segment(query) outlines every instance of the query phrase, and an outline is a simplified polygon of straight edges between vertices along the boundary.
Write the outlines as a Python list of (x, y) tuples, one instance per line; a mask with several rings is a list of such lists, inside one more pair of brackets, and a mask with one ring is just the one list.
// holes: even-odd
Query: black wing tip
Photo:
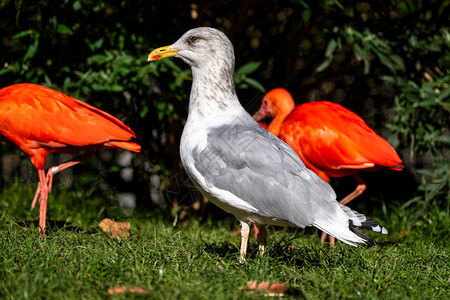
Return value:
[(377, 168), (388, 168), (395, 171), (402, 171), (404, 169), (404, 165), (403, 164), (399, 164), (394, 166), (390, 166), (382, 165), (375, 164), (374, 167)]
[(383, 234), (387, 234), (388, 232), (386, 228), (382, 226), (372, 219), (367, 217), (367, 220), (361, 223), (361, 226), (358, 227), (365, 229), (366, 229)]
[[(352, 220), (349, 220), (349, 229), (358, 236), (364, 240), (366, 245), (369, 246), (377, 246), (375, 242), (369, 237), (361, 230), (358, 227), (354, 226)], [(362, 228), (364, 228), (363, 226)]]
[(340, 204), (340, 205), (343, 210), (352, 221), (353, 218), (352, 225), (352, 226), (370, 230), (376, 232), (383, 234), (387, 234), (388, 233), (387, 229), (369, 217), (366, 216), (358, 212), (353, 210), (347, 206)]

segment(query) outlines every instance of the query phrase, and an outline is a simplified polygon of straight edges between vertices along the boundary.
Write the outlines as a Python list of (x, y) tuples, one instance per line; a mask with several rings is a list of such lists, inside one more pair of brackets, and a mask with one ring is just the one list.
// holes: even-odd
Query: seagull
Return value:
[(188, 116), (182, 135), (180, 145), (180, 153), (183, 166), (197, 189), (210, 201), (225, 211), (234, 215), (242, 225), (241, 236), (240, 261), (245, 262), (250, 226), (253, 222), (259, 230), (257, 237), (260, 255), (264, 254), (266, 242), (266, 225), (291, 226), (301, 227), (313, 226), (352, 246), (363, 244), (371, 245), (375, 243), (359, 228), (363, 228), (386, 234), (387, 230), (371, 219), (337, 202), (336, 195), (330, 185), (305, 166), (295, 151), (284, 142), (263, 128), (247, 113), (240, 103), (234, 87), (233, 75), (235, 62), (234, 49), (226, 35), (219, 30), (207, 27), (199, 27), (188, 31), (173, 44), (153, 50), (148, 57), (149, 62), (170, 57), (179, 57), (191, 67), (193, 80), (189, 101)]

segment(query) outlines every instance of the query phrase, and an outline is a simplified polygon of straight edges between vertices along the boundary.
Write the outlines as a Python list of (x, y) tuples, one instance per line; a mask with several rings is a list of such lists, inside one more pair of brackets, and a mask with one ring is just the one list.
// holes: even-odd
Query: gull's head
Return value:
[(275, 88), (265, 94), (260, 109), (252, 116), (257, 122), (267, 117), (274, 117), (281, 114), (285, 115), (291, 112), (295, 107), (295, 103), (290, 93), (286, 90), (282, 88)]
[(172, 45), (167, 46), (155, 49), (148, 55), (148, 61), (152, 61), (174, 56), (180, 58), (192, 67), (200, 68), (207, 65), (222, 62), (229, 66), (234, 68), (234, 52), (233, 47), (229, 39), (220, 31), (216, 29), (207, 27), (199, 27), (188, 31)]

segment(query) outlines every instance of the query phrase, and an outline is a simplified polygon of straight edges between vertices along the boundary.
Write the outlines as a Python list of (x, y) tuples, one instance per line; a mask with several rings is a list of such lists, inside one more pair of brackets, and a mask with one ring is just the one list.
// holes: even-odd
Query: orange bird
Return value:
[[(18, 147), (27, 154), (38, 172), (39, 182), (31, 207), (33, 210), (39, 197), (39, 229), (41, 233), (45, 233), (47, 203), (48, 195), (52, 188), (53, 175), (65, 169), (87, 160), (93, 156), (97, 150), (104, 148), (121, 148), (136, 152), (140, 152), (140, 146), (131, 140), (135, 138), (135, 133), (128, 127), (116, 118), (105, 112), (55, 90), (39, 85), (25, 83), (8, 86), (0, 90), (0, 139)], [(54, 152), (61, 153), (75, 153), (83, 150), (84, 153), (60, 165), (49, 168), (45, 175), (44, 167), (47, 155)]]
[[(338, 104), (327, 101), (320, 101), (305, 103), (296, 107), (293, 98), (289, 92), (281, 88), (277, 88), (270, 91), (264, 96), (262, 104), (258, 112), (254, 116), (255, 120), (260, 121), (267, 117), (273, 117), (272, 121), (268, 126), (268, 130), (273, 134), (279, 137), (295, 150), (306, 166), (326, 181), (330, 183), (330, 177), (341, 177), (353, 175), (358, 184), (355, 190), (339, 202), (345, 205), (360, 195), (366, 190), (366, 185), (358, 174), (361, 171), (374, 171), (384, 168), (388, 168), (399, 171), (403, 169), (402, 161), (392, 146), (385, 140), (373, 131), (358, 115)], [(321, 240), (323, 244), (326, 234), (323, 234)], [(330, 243), (334, 244), (334, 238), (330, 237)]]

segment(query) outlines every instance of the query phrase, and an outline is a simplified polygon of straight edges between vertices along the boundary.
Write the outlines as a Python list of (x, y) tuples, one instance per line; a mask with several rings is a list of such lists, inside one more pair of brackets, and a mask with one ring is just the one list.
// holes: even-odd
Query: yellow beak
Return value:
[(161, 47), (154, 50), (150, 53), (148, 57), (148, 61), (151, 61), (160, 60), (167, 57), (171, 57), (176, 56), (179, 51), (179, 50), (169, 48), (172, 46), (170, 45), (167, 46)]

